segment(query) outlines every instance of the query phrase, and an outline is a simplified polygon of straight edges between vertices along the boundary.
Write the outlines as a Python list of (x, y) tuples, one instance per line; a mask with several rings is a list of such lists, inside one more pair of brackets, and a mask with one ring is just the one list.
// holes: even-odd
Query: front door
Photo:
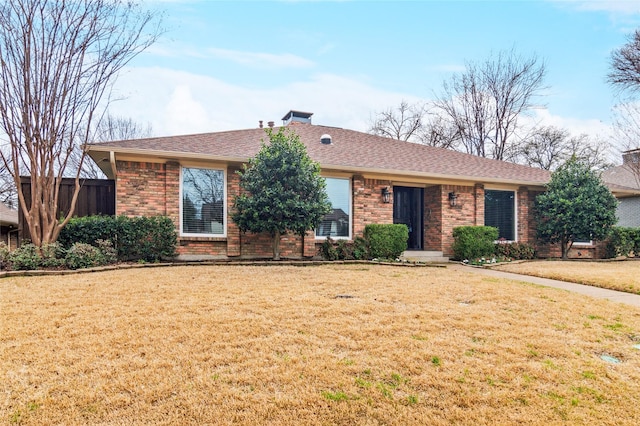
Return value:
[(403, 224), (407, 225), (409, 232), (408, 249), (413, 250), (423, 250), (423, 226), (424, 192), (423, 188), (393, 186), (393, 193), (394, 206), (393, 215), (393, 222), (397, 224)]

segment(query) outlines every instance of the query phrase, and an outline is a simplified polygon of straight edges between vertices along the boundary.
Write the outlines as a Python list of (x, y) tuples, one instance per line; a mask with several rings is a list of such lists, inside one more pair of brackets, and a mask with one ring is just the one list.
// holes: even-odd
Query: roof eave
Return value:
[[(367, 174), (394, 176), (400, 177), (405, 176), (417, 177), (425, 179), (461, 182), (504, 184), (532, 187), (538, 187), (543, 188), (546, 182), (534, 180), (514, 179), (507, 179), (491, 177), (446, 174), (406, 170), (390, 169), (330, 164), (321, 164), (322, 169), (331, 170), (339, 170)], [(179, 159), (213, 161), (235, 163), (245, 163), (249, 161), (249, 157), (243, 156), (219, 156), (207, 154), (187, 152), (154, 150), (116, 147), (105, 145), (92, 145), (88, 147), (88, 152), (115, 152), (119, 154), (124, 154), (145, 157), (154, 157), (166, 160), (181, 160)]]

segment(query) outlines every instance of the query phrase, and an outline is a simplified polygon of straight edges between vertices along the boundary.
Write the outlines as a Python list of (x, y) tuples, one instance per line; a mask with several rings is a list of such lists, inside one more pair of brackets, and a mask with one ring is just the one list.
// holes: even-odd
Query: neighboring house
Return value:
[(18, 244), (18, 210), (8, 207), (4, 203), (0, 203), (0, 241), (4, 242), (11, 251), (16, 248)]
[[(333, 209), (316, 231), (301, 237), (290, 234), (281, 240), (282, 257), (305, 258), (316, 256), (318, 246), (329, 235), (334, 239), (351, 239), (363, 235), (364, 227), (372, 223), (405, 223), (409, 229), (409, 250), (439, 251), (451, 256), (453, 227), (465, 225), (491, 225), (499, 228), (500, 237), (510, 241), (536, 243), (532, 210), (535, 196), (543, 190), (550, 177), (549, 171), (475, 156), (449, 150), (395, 140), (346, 129), (311, 124), (311, 114), (291, 110), (283, 119), (283, 125), (291, 127), (306, 146), (309, 156), (321, 165), (321, 174), (326, 178), (327, 190)], [(245, 258), (270, 257), (271, 251), (270, 240), (264, 235), (242, 234), (230, 218), (234, 197), (240, 192), (238, 170), (259, 151), (262, 141), (269, 141), (261, 124), (258, 128), (224, 132), (110, 142), (90, 145), (87, 152), (110, 179), (115, 179), (116, 213), (132, 216), (145, 215), (168, 215), (178, 228), (178, 252), (181, 258)], [(542, 255), (560, 254), (548, 247), (537, 247)], [(579, 256), (594, 257), (593, 249), (590, 255), (581, 252)]]
[(640, 149), (623, 152), (623, 164), (605, 171), (602, 176), (603, 180), (611, 187), (627, 187), (636, 190), (636, 193), (626, 194), (619, 195), (619, 205), (617, 211), (618, 225), (628, 227), (640, 227), (640, 194), (637, 192), (640, 191)]

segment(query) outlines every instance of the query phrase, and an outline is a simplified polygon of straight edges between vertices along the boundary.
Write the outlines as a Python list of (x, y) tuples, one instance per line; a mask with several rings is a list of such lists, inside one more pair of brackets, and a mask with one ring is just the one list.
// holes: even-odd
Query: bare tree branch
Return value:
[(640, 29), (629, 36), (626, 44), (620, 48), (612, 52), (610, 65), (611, 69), (607, 77), (608, 82), (613, 86), (622, 91), (627, 91), (632, 94), (637, 94), (640, 90)]
[(371, 124), (368, 132), (380, 136), (403, 141), (414, 141), (423, 125), (423, 118), (425, 114), (425, 107), (418, 104), (410, 105), (407, 101), (403, 100), (397, 108), (390, 108), (377, 114), (376, 118), (371, 120)]
[(514, 137), (519, 127), (518, 119), (534, 107), (533, 99), (540, 95), (545, 74), (545, 65), (534, 56), (527, 59), (519, 56), (513, 50), (493, 55), (482, 64), (468, 63), (464, 73), (454, 75), (449, 82), (444, 82), (442, 94), (436, 98), (435, 104), (459, 131), (462, 146), (467, 153), (502, 160), (509, 158), (510, 144), (515, 143)]
[(390, 108), (377, 114), (372, 120), (368, 132), (373, 134), (398, 140), (445, 148), (453, 148), (460, 137), (456, 128), (452, 127), (448, 121), (444, 120), (442, 116), (429, 110), (426, 104), (411, 104), (403, 100), (397, 108)]
[[(39, 246), (56, 240), (60, 231), (73, 215), (80, 187), (79, 178), (84, 158), (84, 150), (72, 172), (70, 162), (77, 141), (88, 142), (95, 116), (110, 101), (106, 95), (118, 73), (130, 60), (154, 42), (160, 33), (155, 16), (140, 9), (136, 3), (122, 0), (7, 0), (0, 5), (0, 122), (9, 144), (8, 152), (0, 151), (3, 164), (9, 169), (17, 189), (19, 205), (24, 214), (34, 243)], [(76, 184), (70, 210), (62, 220), (58, 221), (57, 212), (61, 179), (64, 174), (76, 176)], [(20, 187), (20, 175), (23, 170), (31, 177), (31, 200), (28, 204)]]

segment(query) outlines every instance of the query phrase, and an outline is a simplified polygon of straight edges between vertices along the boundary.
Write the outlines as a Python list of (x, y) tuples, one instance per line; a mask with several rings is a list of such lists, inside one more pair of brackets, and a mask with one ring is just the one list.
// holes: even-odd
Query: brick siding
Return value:
[[(116, 213), (120, 215), (139, 216), (168, 215), (179, 231), (180, 227), (180, 164), (176, 162), (161, 163), (117, 161), (116, 200)], [(484, 225), (484, 185), (478, 184), (473, 186), (451, 185), (433, 185), (424, 188), (424, 249), (442, 251), (445, 255), (452, 256), (453, 228), (460, 226)], [(233, 207), (233, 200), (240, 192), (240, 181), (236, 166), (229, 166), (227, 170), (227, 237), (178, 237), (178, 254), (188, 256), (198, 256), (240, 258), (270, 258), (272, 254), (271, 238), (267, 235), (261, 234), (241, 233), (230, 217)], [(365, 225), (373, 223), (393, 224), (393, 199), (388, 203), (384, 203), (381, 195), (384, 187), (393, 188), (392, 181), (366, 178), (360, 175), (354, 175), (351, 180), (352, 186), (352, 237), (363, 236)], [(539, 193), (520, 186), (517, 192), (517, 204), (518, 220), (517, 229), (518, 241), (535, 244), (540, 257), (556, 257), (560, 255), (560, 247), (536, 244), (535, 225), (533, 214), (535, 196)], [(311, 230), (303, 237), (292, 234), (282, 236), (280, 245), (282, 258), (308, 258), (317, 256), (322, 240), (316, 238)], [(593, 247), (580, 247), (572, 249), (570, 257), (591, 258), (602, 255), (603, 249), (601, 244)], [(457, 193), (456, 206), (450, 206), (449, 192)]]

